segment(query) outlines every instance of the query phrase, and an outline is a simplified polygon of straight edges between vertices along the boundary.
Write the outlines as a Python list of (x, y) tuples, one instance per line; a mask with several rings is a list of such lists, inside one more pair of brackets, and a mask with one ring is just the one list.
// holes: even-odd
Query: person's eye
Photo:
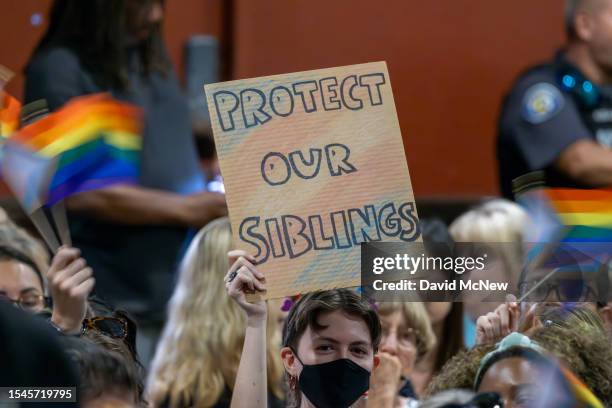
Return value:
[(401, 334), (401, 338), (403, 341), (414, 342), (415, 338), (415, 336), (413, 332), (411, 331), (407, 331), (402, 333)]
[(526, 408), (533, 407), (534, 399), (529, 397), (523, 396), (517, 396), (514, 402), (516, 407), (521, 408)]
[(367, 355), (368, 353), (367, 349), (363, 347), (354, 347), (352, 350), (352, 352), (358, 355), (363, 356)]
[(515, 396), (514, 401), (514, 402), (518, 407), (525, 408), (534, 406), (535, 398), (534, 394), (531, 392), (525, 391), (521, 391)]
[(332, 345), (324, 344), (325, 345), (321, 345), (316, 348), (317, 351), (322, 351), (324, 352), (329, 351), (333, 351), (333, 347)]
[(22, 307), (27, 308), (33, 308), (38, 306), (39, 304), (38, 300), (34, 299), (22, 299), (20, 303)]

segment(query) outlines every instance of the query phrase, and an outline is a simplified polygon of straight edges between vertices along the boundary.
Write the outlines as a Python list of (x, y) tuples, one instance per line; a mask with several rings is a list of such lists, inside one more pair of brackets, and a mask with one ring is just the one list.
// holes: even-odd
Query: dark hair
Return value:
[[(433, 374), (439, 372), (446, 362), (464, 348), (463, 305), (461, 302), (452, 302), (450, 310), (443, 323), (442, 338), (445, 341), (438, 340), (439, 347), (434, 365)], [(429, 255), (446, 258), (445, 257), (455, 257), (455, 242), (450, 234), (446, 225), (440, 218), (421, 219), (420, 223), (423, 241), (426, 247), (430, 243), (430, 248), (436, 252)], [(449, 271), (449, 280), (461, 280), (460, 276), (452, 271)]]
[(138, 381), (132, 365), (127, 363), (124, 358), (118, 353), (107, 350), (87, 339), (70, 337), (61, 338), (68, 355), (76, 365), (80, 377), (79, 400), (82, 402), (117, 392), (126, 392), (131, 394), (134, 402), (139, 401), (137, 387)]
[(440, 371), (445, 364), (455, 355), (464, 348), (463, 304), (460, 302), (452, 302), (450, 311), (444, 320), (443, 325), (442, 338), (445, 340), (440, 342), (440, 346), (438, 350), (434, 367), (434, 374)]
[(120, 319), (126, 322), (127, 328), (127, 336), (123, 339), (114, 338), (108, 334), (103, 332), (92, 330), (87, 331), (85, 337), (105, 349), (111, 351), (121, 354), (129, 365), (133, 365), (133, 371), (136, 373), (139, 401), (143, 401), (144, 395), (144, 386), (143, 379), (145, 375), (145, 369), (140, 361), (136, 348), (137, 325), (128, 312), (115, 308), (109, 303), (97, 296), (93, 295), (88, 298), (88, 317), (112, 317)]
[(283, 346), (296, 349), (299, 340), (308, 327), (320, 330), (326, 328), (317, 321), (321, 314), (340, 310), (350, 315), (360, 317), (367, 325), (371, 338), (374, 351), (378, 350), (381, 337), (381, 326), (379, 318), (376, 312), (368, 301), (362, 299), (360, 295), (348, 289), (336, 289), (332, 290), (312, 292), (300, 298), (289, 312), (283, 330)]
[[(283, 346), (290, 347), (293, 351), (297, 350), (299, 340), (308, 327), (320, 330), (326, 328), (317, 321), (321, 314), (339, 310), (349, 315), (361, 318), (368, 328), (371, 338), (374, 352), (377, 352), (381, 337), (381, 325), (378, 315), (370, 303), (358, 294), (348, 289), (335, 289), (324, 291), (312, 292), (300, 298), (293, 306), (288, 315), (283, 328)], [(289, 391), (288, 400), (289, 404), (300, 406), (301, 398), (297, 385), (295, 390)]]
[[(34, 51), (34, 55), (47, 48), (55, 46), (68, 47), (77, 55), (81, 63), (93, 76), (100, 86), (126, 90), (128, 86), (128, 50), (131, 36), (128, 27), (129, 21), (137, 11), (129, 12), (128, 4), (136, 2), (140, 11), (145, 10), (158, 0), (55, 0), (51, 8), (48, 28)], [(146, 77), (153, 71), (167, 73), (170, 65), (163, 46), (160, 24), (156, 24), (150, 27), (150, 36), (136, 44), (142, 72)]]
[(15, 261), (24, 264), (31, 268), (36, 274), (40, 281), (42, 290), (45, 291), (45, 282), (42, 274), (40, 270), (34, 261), (29, 257), (23, 253), (11, 247), (3, 245), (0, 245), (0, 261), (6, 261), (4, 260)]
[[(612, 406), (612, 351), (608, 336), (597, 327), (587, 322), (580, 322), (576, 320), (572, 325), (564, 326), (554, 324), (538, 328), (529, 337), (554, 357), (561, 360), (569, 370), (573, 372), (606, 406)], [(426, 394), (433, 395), (442, 391), (454, 388), (471, 388), (475, 382), (476, 376), (481, 360), (486, 354), (494, 349), (494, 345), (480, 345), (468, 350), (460, 352), (450, 360), (428, 386)]]

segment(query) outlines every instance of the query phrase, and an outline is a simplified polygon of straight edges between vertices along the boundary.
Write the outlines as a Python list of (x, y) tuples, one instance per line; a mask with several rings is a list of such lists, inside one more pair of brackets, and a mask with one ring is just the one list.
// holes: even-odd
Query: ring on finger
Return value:
[(230, 283), (235, 279), (238, 273), (237, 271), (233, 271), (228, 277), (227, 282)]

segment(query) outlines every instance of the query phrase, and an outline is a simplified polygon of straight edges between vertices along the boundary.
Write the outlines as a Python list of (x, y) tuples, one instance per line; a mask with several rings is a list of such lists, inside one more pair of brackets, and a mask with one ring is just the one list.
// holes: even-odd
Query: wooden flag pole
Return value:
[(72, 243), (70, 233), (69, 226), (66, 214), (66, 209), (62, 200), (51, 207), (51, 214), (62, 245), (72, 246)]
[(55, 254), (59, 248), (60, 245), (51, 225), (42, 207), (40, 207), (33, 212), (29, 214), (29, 218), (30, 218), (47, 245), (51, 251)]

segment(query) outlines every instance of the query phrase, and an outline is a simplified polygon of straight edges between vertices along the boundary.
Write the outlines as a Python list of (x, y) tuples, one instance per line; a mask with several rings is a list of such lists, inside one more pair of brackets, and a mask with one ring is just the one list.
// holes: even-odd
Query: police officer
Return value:
[(602, 186), (612, 186), (612, 93), (612, 0), (566, 0), (567, 45), (547, 63), (531, 68), (519, 77), (504, 102), (499, 123), (499, 134), (497, 148), (502, 194), (508, 198), (513, 198), (512, 181), (521, 176), (536, 171), (542, 171), (547, 186), (588, 188)]

